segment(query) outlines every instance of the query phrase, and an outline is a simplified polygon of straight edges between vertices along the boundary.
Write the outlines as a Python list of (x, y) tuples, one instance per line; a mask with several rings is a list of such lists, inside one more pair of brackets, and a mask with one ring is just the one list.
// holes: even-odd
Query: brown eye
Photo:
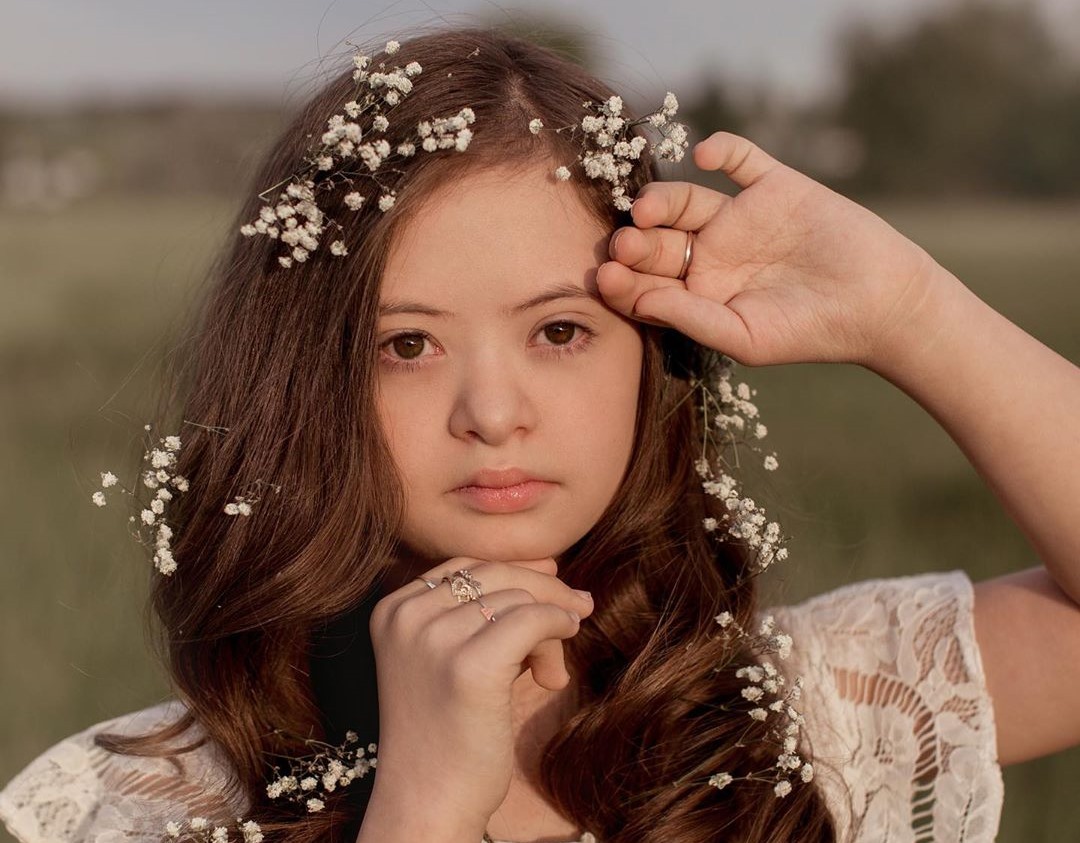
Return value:
[[(423, 336), (416, 334), (402, 334), (392, 339), (390, 342), (395, 352), (404, 359), (412, 359), (422, 353), (425, 340)], [(411, 348), (416, 354), (409, 354), (407, 350)]]
[(572, 337), (576, 326), (572, 323), (564, 322), (554, 322), (544, 327), (545, 334), (549, 340), (551, 340), (557, 344), (564, 344), (557, 341), (561, 334), (562, 340), (569, 341)]

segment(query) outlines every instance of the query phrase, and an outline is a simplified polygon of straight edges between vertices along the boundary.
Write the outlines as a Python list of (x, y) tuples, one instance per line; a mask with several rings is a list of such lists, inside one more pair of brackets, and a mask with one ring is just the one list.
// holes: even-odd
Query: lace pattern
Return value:
[(94, 744), (94, 734), (104, 731), (122, 734), (141, 734), (180, 717), (185, 710), (180, 702), (173, 700), (100, 723), (67, 738), (37, 757), (0, 792), (0, 819), (21, 843), (161, 843), (165, 822), (199, 815), (225, 823), (241, 814), (244, 806), (230, 806), (223, 797), (227, 783), (226, 761), (209, 742), (191, 752), (171, 758), (150, 758), (114, 755)]
[(994, 715), (973, 627), (974, 591), (966, 571), (957, 571), (861, 581), (815, 597), (794, 606), (765, 609), (795, 641), (790, 659), (773, 662), (778, 669), (805, 676), (801, 707), (815, 763), (815, 776), (823, 788), (845, 843), (935, 843), (992, 843), (998, 831), (1004, 788), (997, 754)]
[[(762, 609), (795, 639), (790, 658), (773, 664), (790, 676), (802, 675), (805, 683), (799, 709), (804, 715), (816, 777), (837, 820), (841, 843), (993, 843), (1003, 802), (1003, 781), (997, 759), (993, 712), (974, 635), (972, 585), (965, 571), (861, 581), (794, 605)], [(222, 796), (229, 778), (226, 759), (210, 744), (172, 759), (115, 756), (92, 744), (96, 732), (142, 733), (183, 713), (182, 703), (171, 701), (98, 724), (60, 742), (27, 765), (0, 793), (0, 818), (21, 843), (160, 843), (166, 821), (197, 815), (225, 824), (246, 812), (245, 805), (229, 805)]]

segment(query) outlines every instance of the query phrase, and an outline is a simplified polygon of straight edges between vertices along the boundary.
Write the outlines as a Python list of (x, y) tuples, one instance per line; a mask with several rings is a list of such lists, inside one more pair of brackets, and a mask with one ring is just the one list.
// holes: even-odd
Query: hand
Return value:
[(484, 828), (509, 791), (514, 759), (514, 736), (511, 723), (511, 684), (529, 668), (536, 683), (553, 691), (565, 688), (569, 682), (561, 640), (576, 635), (580, 624), (568, 614), (571, 610), (583, 618), (592, 613), (593, 604), (557, 578), (554, 558), (520, 562), (491, 562), (457, 556), (423, 575), (435, 582), (464, 566), (481, 584), (483, 603), (495, 612), (495, 622), (487, 621), (475, 601), (458, 603), (445, 583), (432, 590), (417, 578), (379, 600), (373, 609), (370, 628), (376, 662), (380, 719), (377, 788), (380, 782), (394, 794), (404, 794), (415, 809), (461, 818), (456, 826)]
[[(703, 170), (723, 170), (742, 190), (733, 197), (687, 182), (649, 182), (639, 191), (631, 211), (636, 227), (622, 227), (613, 234), (608, 249), (613, 260), (601, 265), (596, 281), (607, 304), (628, 316), (669, 326), (747, 366), (797, 362), (853, 362), (867, 365), (921, 309), (933, 307), (935, 261), (927, 253), (872, 212), (769, 156), (745, 137), (719, 131), (693, 147), (694, 162)], [(688, 230), (695, 232), (690, 266), (685, 282), (676, 279), (683, 262)]]

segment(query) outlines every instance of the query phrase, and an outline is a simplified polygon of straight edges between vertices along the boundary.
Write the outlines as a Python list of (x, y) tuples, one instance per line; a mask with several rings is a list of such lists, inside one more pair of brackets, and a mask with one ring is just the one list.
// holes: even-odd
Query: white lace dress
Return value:
[[(972, 583), (963, 570), (861, 581), (794, 605), (762, 609), (795, 641), (789, 659), (773, 663), (787, 674), (804, 676), (804, 690), (797, 708), (805, 715), (818, 780), (837, 821), (842, 843), (957, 843), (991, 843), (996, 836), (1003, 799), (1003, 781), (997, 758), (993, 711), (974, 634)], [(0, 793), (0, 818), (22, 843), (147, 843), (162, 840), (165, 821), (200, 815), (226, 823), (244, 814), (245, 805), (227, 805), (220, 795), (226, 777), (226, 761), (211, 744), (171, 760), (114, 756), (93, 745), (93, 734), (102, 730), (138, 733), (181, 713), (181, 703), (171, 701), (97, 724), (58, 743), (30, 763)]]

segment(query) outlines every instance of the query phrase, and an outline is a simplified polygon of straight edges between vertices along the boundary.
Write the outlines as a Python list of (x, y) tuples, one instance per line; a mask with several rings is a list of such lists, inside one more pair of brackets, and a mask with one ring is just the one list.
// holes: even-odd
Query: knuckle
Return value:
[(383, 627), (389, 631), (399, 631), (411, 628), (418, 623), (423, 613), (423, 608), (420, 600), (410, 597), (402, 600), (392, 607), (383, 612)]
[(446, 635), (442, 633), (436, 624), (433, 622), (422, 626), (415, 632), (413, 645), (418, 651), (427, 653), (436, 652), (440, 650), (446, 639)]

